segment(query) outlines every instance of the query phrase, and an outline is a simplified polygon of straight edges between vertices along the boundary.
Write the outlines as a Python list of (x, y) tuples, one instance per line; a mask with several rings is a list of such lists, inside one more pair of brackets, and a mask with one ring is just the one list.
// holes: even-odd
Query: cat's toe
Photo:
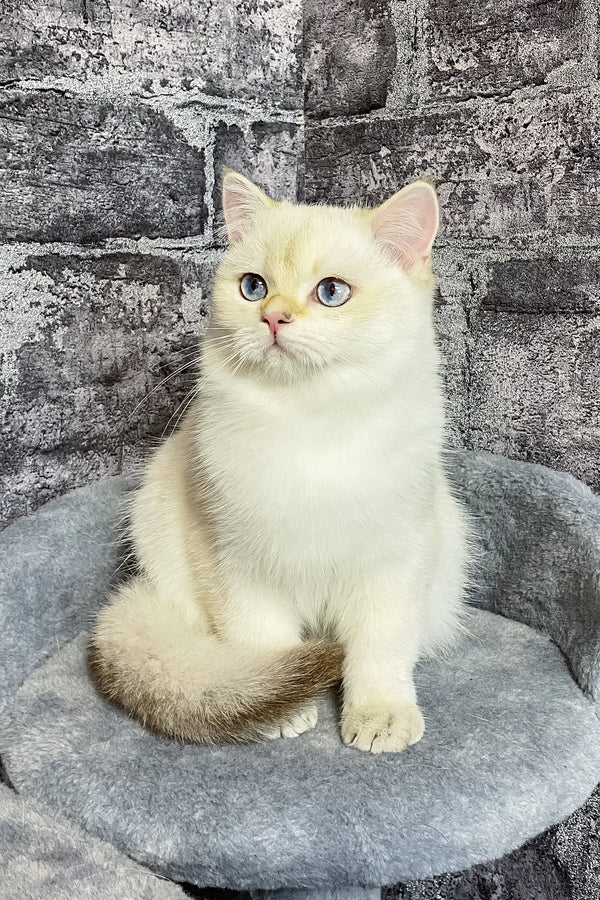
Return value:
[(344, 711), (341, 729), (343, 741), (347, 744), (373, 753), (388, 752), (400, 752), (421, 739), (424, 732), (424, 719), (419, 709), (414, 703), (389, 707), (355, 707)]
[(316, 704), (310, 704), (297, 713), (284, 719), (280, 722), (273, 726), (268, 727), (264, 732), (264, 737), (268, 739), (273, 739), (281, 737), (296, 737), (305, 732), (314, 728), (317, 722), (318, 716), (318, 712)]
[(317, 722), (318, 713), (316, 704), (311, 704), (295, 715), (285, 720), (281, 723), (281, 732), (283, 737), (294, 737), (314, 728)]
[(278, 723), (277, 725), (273, 725), (265, 726), (261, 729), (260, 733), (260, 737), (267, 740), (274, 740), (282, 737), (281, 727)]

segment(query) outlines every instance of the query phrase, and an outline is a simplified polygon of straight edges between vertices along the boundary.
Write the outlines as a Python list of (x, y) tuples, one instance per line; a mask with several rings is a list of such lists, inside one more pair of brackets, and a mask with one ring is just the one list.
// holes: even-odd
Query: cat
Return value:
[(412, 671), (418, 659), (450, 644), (462, 628), (469, 550), (469, 522), (451, 491), (443, 465), (444, 408), (432, 322), (433, 277), (429, 258), (439, 222), (435, 189), (426, 181), (411, 183), (374, 210), (275, 202), (243, 175), (225, 169), (222, 200), (228, 246), (216, 273), (211, 323), (203, 344), (198, 394), (179, 427), (153, 455), (131, 505), (130, 530), (140, 572), (116, 590), (99, 616), (89, 640), (89, 667), (101, 693), (153, 731), (187, 741), (216, 742), (296, 736), (316, 726), (316, 695), (342, 679), (341, 737), (346, 744), (371, 752), (402, 751), (422, 738), (425, 723), (417, 701)]

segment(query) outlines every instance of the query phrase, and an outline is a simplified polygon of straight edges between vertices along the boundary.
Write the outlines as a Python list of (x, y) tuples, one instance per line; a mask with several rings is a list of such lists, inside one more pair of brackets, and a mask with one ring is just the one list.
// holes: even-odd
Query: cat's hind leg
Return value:
[(230, 643), (204, 630), (201, 616), (194, 621), (182, 607), (160, 593), (148, 578), (139, 576), (122, 585), (111, 597), (100, 613), (89, 643), (89, 668), (101, 694), (118, 705), (152, 731), (187, 741), (213, 743), (258, 739), (275, 727), (290, 729), (298, 711), (303, 711), (315, 696), (339, 678), (342, 651), (332, 643), (312, 641), (277, 649)]
[[(302, 645), (302, 626), (297, 611), (284, 592), (263, 580), (254, 579), (237, 574), (225, 578), (226, 593), (214, 615), (218, 633), (223, 639), (236, 646), (250, 646), (268, 653), (296, 648)], [(262, 731), (262, 736), (269, 739), (297, 737), (316, 726), (318, 715), (316, 702), (311, 702), (291, 714), (286, 715)]]

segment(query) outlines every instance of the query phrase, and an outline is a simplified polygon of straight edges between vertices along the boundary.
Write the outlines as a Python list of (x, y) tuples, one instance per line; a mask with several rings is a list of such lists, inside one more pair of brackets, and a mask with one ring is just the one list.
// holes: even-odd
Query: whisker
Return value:
[(127, 417), (128, 422), (146, 401), (149, 397), (170, 380), (185, 370), (196, 364), (196, 359), (190, 359), (181, 366), (164, 378), (148, 392), (129, 414)]
[[(177, 406), (164, 427), (161, 435), (161, 439), (164, 437), (169, 428), (170, 423), (179, 412), (188, 399), (189, 398), (194, 396), (198, 389), (195, 384), (191, 389), (187, 391), (183, 398)], [(173, 432), (175, 431), (181, 418), (181, 414), (173, 427)]]
[(182, 354), (190, 355), (194, 353), (198, 353), (201, 345), (201, 338), (192, 346), (185, 346), (171, 351), (168, 355), (161, 357), (162, 361), (166, 360), (171, 359)]
[(198, 386), (194, 386), (190, 392), (185, 396), (190, 398), (189, 399), (174, 425), (173, 432), (177, 430), (179, 423), (195, 399), (199, 392)]

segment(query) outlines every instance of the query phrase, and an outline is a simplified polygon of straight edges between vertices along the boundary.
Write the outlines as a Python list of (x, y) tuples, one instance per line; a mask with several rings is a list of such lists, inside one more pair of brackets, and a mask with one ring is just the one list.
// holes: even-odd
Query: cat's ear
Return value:
[(371, 227), (376, 240), (388, 255), (407, 272), (421, 266), (428, 261), (439, 223), (439, 211), (435, 189), (427, 181), (418, 181), (407, 186), (395, 194), (375, 210), (371, 218)]
[(259, 188), (244, 176), (230, 169), (223, 169), (222, 196), (222, 206), (228, 239), (232, 243), (239, 241), (250, 226), (257, 215), (275, 203)]

